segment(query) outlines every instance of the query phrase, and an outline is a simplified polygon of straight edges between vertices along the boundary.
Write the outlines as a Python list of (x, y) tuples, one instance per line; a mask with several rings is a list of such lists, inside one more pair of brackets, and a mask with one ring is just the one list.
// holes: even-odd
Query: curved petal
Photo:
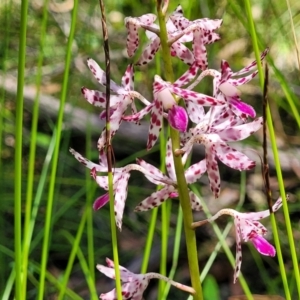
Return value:
[(191, 191), (189, 191), (190, 202), (192, 210), (198, 211), (202, 210), (202, 205), (200, 199)]
[(162, 103), (157, 99), (155, 99), (151, 114), (150, 121), (150, 125), (148, 138), (147, 145), (147, 150), (150, 150), (158, 139), (159, 133), (162, 127), (163, 117), (163, 112)]
[(171, 84), (170, 88), (173, 93), (177, 95), (186, 100), (193, 101), (199, 105), (207, 106), (220, 105), (224, 105), (225, 103), (226, 102), (222, 99), (217, 99), (213, 97), (203, 94), (199, 93), (186, 89), (182, 89), (175, 87), (174, 88)]
[(177, 181), (174, 164), (172, 149), (172, 144), (171, 139), (168, 139), (166, 147), (166, 157), (165, 162), (167, 171), (170, 178), (175, 182), (177, 182)]
[(206, 159), (207, 172), (211, 190), (216, 198), (218, 198), (220, 193), (220, 177), (218, 165), (216, 157), (216, 153), (215, 146), (213, 145), (205, 145)]
[(124, 209), (128, 191), (128, 181), (130, 177), (130, 173), (128, 172), (121, 174), (120, 178), (114, 187), (115, 200), (114, 205), (115, 214), (116, 222), (117, 227), (121, 230), (122, 226), (122, 222)]
[(255, 168), (255, 162), (249, 159), (247, 156), (233, 148), (232, 148), (225, 143), (219, 143), (216, 148), (216, 154), (217, 156), (223, 163), (229, 167), (240, 171), (252, 169), (254, 166)]
[(187, 183), (190, 184), (195, 182), (206, 172), (207, 168), (206, 160), (204, 159), (199, 162), (192, 165), (185, 171), (185, 175)]
[(165, 181), (169, 181), (169, 178), (165, 175), (157, 168), (141, 159), (137, 159), (137, 163), (142, 167), (148, 171), (151, 175), (151, 176), (144, 174), (147, 179), (151, 182), (157, 185), (164, 184), (163, 182)]
[(134, 88), (134, 69), (132, 64), (128, 65), (126, 70), (122, 78), (122, 87), (127, 91), (132, 91)]
[(229, 126), (222, 130), (218, 130), (218, 134), (222, 140), (226, 142), (229, 141), (235, 141), (242, 140), (248, 137), (252, 134), (257, 131), (262, 127), (263, 121), (262, 117), (260, 117), (253, 121), (245, 124), (239, 125), (233, 126), (235, 127)]
[(169, 198), (169, 194), (173, 193), (175, 190), (176, 189), (172, 186), (168, 185), (169, 186), (166, 186), (160, 190), (153, 193), (148, 197), (142, 201), (139, 205), (135, 207), (134, 211), (146, 211), (154, 208), (160, 205)]
[(160, 46), (160, 41), (159, 37), (157, 37), (151, 41), (146, 47), (143, 51), (143, 52), (136, 65), (141, 66), (141, 65), (145, 65), (151, 61), (154, 57), (158, 50)]
[(182, 60), (182, 61), (188, 65), (192, 65), (194, 62), (195, 61), (193, 53), (184, 45), (181, 43), (177, 41), (178, 42), (174, 42), (171, 46), (171, 54), (172, 56), (176, 56)]

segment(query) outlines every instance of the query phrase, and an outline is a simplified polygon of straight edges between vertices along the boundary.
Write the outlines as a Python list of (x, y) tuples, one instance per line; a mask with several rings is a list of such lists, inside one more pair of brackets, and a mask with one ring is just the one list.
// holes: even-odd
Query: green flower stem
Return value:
[[(178, 188), (180, 203), (183, 213), (183, 221), (186, 240), (188, 261), (192, 286), (195, 289), (194, 300), (203, 300), (203, 295), (200, 279), (200, 276), (195, 231), (190, 227), (193, 221), (193, 217), (187, 185), (184, 173), (184, 168), (182, 164), (181, 156), (174, 156), (174, 160), (175, 170), (177, 178)], [(161, 1), (157, 1), (157, 11), (160, 30), (160, 39), (162, 51), (162, 56), (164, 64), (164, 75), (168, 81), (173, 82), (174, 80), (174, 75), (171, 61), (170, 48), (167, 42), (168, 38), (165, 20), (165, 16), (162, 11), (161, 6)], [(172, 128), (170, 128), (170, 134), (172, 142), (172, 147), (173, 151), (180, 148), (180, 141), (179, 132)]]
[(60, 105), (58, 114), (57, 125), (57, 142), (54, 150), (52, 164), (52, 170), (50, 179), (48, 197), (44, 231), (45, 232), (42, 250), (41, 269), (40, 277), (39, 282), (40, 282), (38, 294), (38, 299), (44, 299), (45, 281), (46, 271), (47, 267), (48, 253), (51, 231), (52, 210), (54, 201), (54, 196), (59, 154), (61, 135), (63, 124), (64, 108), (66, 100), (68, 88), (69, 73), (71, 61), (73, 38), (74, 40), (76, 19), (78, 8), (78, 0), (75, 0), (73, 9), (71, 22), (70, 33), (68, 38), (67, 49), (65, 64), (65, 70), (63, 80), (63, 84), (61, 94)]
[(167, 42), (168, 38), (167, 30), (165, 20), (165, 16), (162, 12), (161, 7), (161, 1), (159, 0), (157, 2), (157, 12), (160, 30), (160, 40), (162, 52), (162, 57), (164, 64), (164, 69), (166, 79), (171, 82), (174, 82), (174, 74), (171, 59), (170, 51), (170, 47)]
[(106, 22), (106, 18), (104, 2), (103, 0), (99, 0), (100, 8), (101, 12), (102, 34), (104, 42), (103, 46), (105, 57), (105, 61), (106, 69), (105, 67), (106, 79), (106, 139), (106, 152), (108, 172), (109, 200), (111, 233), (112, 241), (113, 255), (115, 275), (116, 287), (116, 295), (118, 300), (122, 300), (122, 291), (120, 271), (118, 251), (117, 234), (117, 230), (115, 220), (115, 214), (114, 203), (115, 203), (113, 187), (113, 175), (112, 171), (113, 161), (113, 150), (111, 142), (111, 135), (110, 112), (110, 55), (108, 37), (108, 32)]
[(14, 160), (15, 164), (14, 185), (15, 192), (14, 195), (14, 239), (15, 261), (15, 272), (16, 276), (15, 287), (15, 299), (23, 299), (22, 294), (22, 260), (21, 237), (21, 207), (22, 191), (21, 187), (22, 177), (22, 154), (23, 108), (23, 104), (24, 74), (26, 55), (26, 40), (27, 22), (28, 0), (24, 0), (21, 4), (21, 20), (20, 24), (19, 47), (18, 70), (18, 84), (17, 88), (16, 111), (15, 140), (15, 155)]
[[(203, 298), (202, 287), (201, 287), (199, 266), (196, 239), (195, 231), (190, 227), (193, 222), (193, 217), (187, 185), (186, 180), (184, 174), (184, 170), (181, 159), (181, 156), (175, 156), (173, 153), (174, 157), (174, 161), (175, 169), (177, 180), (180, 203), (183, 213), (183, 221), (186, 240), (187, 252), (190, 273), (192, 286), (196, 292), (194, 296), (194, 300), (202, 300)], [(172, 141), (172, 149), (180, 149), (180, 141), (179, 132), (172, 128), (171, 127), (170, 133)]]
[[(170, 216), (170, 210), (168, 210), (168, 202), (164, 202), (161, 206), (160, 208), (161, 214), (161, 245), (160, 268), (160, 274), (166, 276), (167, 272), (168, 247), (169, 222)], [(165, 134), (164, 130), (161, 130), (159, 139), (160, 141), (160, 169), (164, 174), (165, 170), (166, 145), (166, 141)], [(161, 299), (166, 285), (165, 281), (160, 280), (159, 283), (158, 294), (158, 298)], [(157, 188), (160, 189), (160, 187)]]

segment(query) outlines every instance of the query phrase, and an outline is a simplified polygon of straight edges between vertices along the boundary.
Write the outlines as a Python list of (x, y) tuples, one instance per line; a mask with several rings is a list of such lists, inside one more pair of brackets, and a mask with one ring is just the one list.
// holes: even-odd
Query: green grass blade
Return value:
[(23, 95), (25, 72), (26, 48), (27, 19), (28, 4), (28, 0), (23, 0), (21, 4), (21, 26), (19, 36), (19, 47), (18, 70), (18, 80), (16, 104), (16, 116), (15, 139), (15, 175), (14, 173), (15, 178), (14, 182), (15, 186), (14, 209), (14, 237), (15, 259), (15, 271), (16, 275), (15, 288), (15, 295), (16, 299), (23, 299), (22, 294), (22, 269), (21, 229), (21, 221), (22, 189), (21, 183), (22, 181), (22, 145), (23, 141), (22, 137), (23, 133)]
[[(177, 217), (176, 227), (175, 234), (174, 248), (173, 251), (172, 264), (168, 277), (169, 279), (173, 280), (177, 269), (179, 256), (180, 248), (180, 244), (182, 235), (183, 223), (183, 216), (181, 207), (179, 206)], [(167, 283), (165, 287), (163, 295), (161, 299), (162, 300), (167, 299), (167, 298), (171, 285), (170, 283)]]
[[(98, 299), (97, 292), (95, 286), (95, 280), (93, 277), (92, 272), (95, 268), (90, 269), (82, 251), (79, 245), (76, 248), (77, 252), (77, 256), (83, 272), (84, 272), (85, 278), (87, 282), (90, 292), (90, 293), (89, 297), (93, 299), (93, 298)], [(67, 231), (64, 230), (60, 233), (63, 234), (72, 246), (73, 248), (77, 242), (75, 238)], [(86, 214), (88, 217), (89, 211), (88, 213), (89, 207), (86, 207)]]
[(34, 102), (32, 118), (32, 122), (30, 142), (30, 148), (28, 168), (27, 182), (26, 201), (25, 216), (24, 227), (23, 250), (23, 285), (22, 292), (24, 299), (26, 299), (27, 287), (27, 272), (28, 266), (29, 252), (32, 230), (30, 234), (31, 215), (32, 207), (33, 191), (34, 183), (35, 161), (36, 152), (37, 132), (38, 121), (39, 113), (39, 108), (40, 88), (42, 80), (42, 68), (44, 57), (44, 53), (43, 49), (45, 44), (47, 24), (48, 14), (48, 0), (45, 0), (43, 11), (43, 15), (42, 19), (40, 39), (40, 45), (38, 61), (36, 80), (36, 94)]
[[(86, 222), (88, 212), (88, 208), (86, 207), (85, 206), (84, 212), (82, 216), (80, 221), (75, 239), (73, 245), (71, 253), (70, 253), (68, 262), (64, 275), (62, 282), (62, 285), (57, 299), (60, 300), (64, 299), (64, 297), (67, 286), (72, 269), (77, 251), (78, 251), (79, 246), (82, 236), (83, 232)], [(62, 232), (65, 233), (65, 231)]]
[[(283, 200), (283, 209), (285, 218), (286, 226), (292, 259), (298, 290), (298, 295), (300, 298), (300, 279), (298, 261), (296, 253), (292, 230), (288, 209), (287, 203), (280, 163), (277, 146), (275, 133), (273, 125), (273, 122), (269, 106), (267, 108), (267, 123), (269, 131), (271, 144), (274, 157), (275, 165), (280, 191), (281, 196)], [(287, 299), (291, 299), (291, 297), (288, 285), (286, 273), (283, 261), (277, 227), (274, 214), (271, 214), (270, 218), (271, 220), (274, 237), (277, 253), (278, 260), (286, 297)], [(258, 40), (255, 28), (251, 10), (251, 5), (249, 0), (246, 0), (246, 8), (252, 41), (252, 43), (257, 61), (259, 62), (259, 56), (260, 54)], [(260, 63), (258, 63), (258, 70), (261, 88), (263, 88), (264, 79), (262, 67)]]
[(63, 83), (60, 101), (60, 106), (58, 114), (57, 125), (56, 124), (57, 132), (57, 141), (53, 156), (52, 165), (52, 170), (49, 187), (49, 191), (47, 205), (47, 210), (45, 222), (45, 232), (42, 251), (40, 282), (38, 297), (38, 299), (42, 300), (44, 298), (45, 280), (45, 276), (47, 265), (49, 244), (51, 231), (51, 227), (52, 211), (54, 199), (54, 194), (56, 178), (56, 173), (57, 169), (61, 135), (62, 129), (62, 125), (64, 113), (64, 107), (66, 99), (68, 86), (69, 74), (72, 52), (72, 46), (74, 38), (78, 7), (78, 0), (75, 0), (72, 15), (70, 31), (66, 50), (65, 69), (63, 80)]

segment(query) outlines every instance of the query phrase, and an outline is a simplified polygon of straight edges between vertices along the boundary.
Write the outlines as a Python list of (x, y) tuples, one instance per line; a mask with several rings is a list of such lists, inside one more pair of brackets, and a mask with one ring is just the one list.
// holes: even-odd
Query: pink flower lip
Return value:
[(94, 210), (98, 210), (103, 207), (107, 202), (108, 204), (109, 198), (109, 194), (107, 193), (99, 197), (95, 200), (93, 204), (93, 208)]
[(188, 118), (186, 110), (182, 107), (177, 105), (173, 105), (171, 109), (169, 110), (168, 115), (168, 120), (170, 124), (173, 128), (178, 130), (182, 132), (186, 132), (188, 123)]
[(253, 236), (249, 239), (260, 254), (267, 256), (272, 256), (273, 258), (276, 254), (276, 251), (273, 245), (272, 245), (265, 239), (261, 236), (256, 233), (252, 232)]

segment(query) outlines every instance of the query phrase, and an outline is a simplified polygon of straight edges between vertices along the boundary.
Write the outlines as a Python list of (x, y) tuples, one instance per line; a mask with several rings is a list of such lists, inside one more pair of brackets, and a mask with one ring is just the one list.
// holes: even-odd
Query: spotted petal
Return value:
[(203, 34), (201, 30), (199, 29), (195, 29), (193, 32), (194, 37), (193, 44), (193, 52), (196, 63), (198, 64), (201, 70), (203, 70), (207, 69), (208, 64), (207, 59), (207, 53), (206, 49), (204, 45), (203, 38)]
[(150, 25), (155, 21), (156, 17), (156, 15), (152, 14), (146, 14), (142, 16), (137, 18), (133, 18), (131, 17), (125, 18), (125, 24), (128, 31), (127, 40), (127, 52), (129, 57), (132, 57), (136, 51), (137, 48), (139, 44), (139, 41), (138, 28), (140, 28), (142, 24), (149, 25)]
[(216, 150), (216, 154), (219, 159), (226, 165), (231, 168), (241, 171), (243, 170), (247, 170), (251, 169), (255, 166), (255, 162), (249, 159), (247, 156), (233, 148), (229, 146), (225, 143), (221, 143), (217, 145)]
[(208, 143), (204, 146), (206, 146), (206, 158), (207, 172), (211, 190), (216, 198), (220, 197), (219, 196), (220, 190), (220, 177), (218, 165), (216, 157), (216, 150), (215, 146)]
[(167, 185), (160, 190), (153, 193), (150, 196), (145, 199), (137, 206), (136, 207), (134, 211), (146, 211), (154, 208), (160, 205), (170, 197), (170, 194), (176, 191), (174, 187), (170, 185)]
[(136, 64), (137, 65), (142, 66), (140, 65), (145, 65), (151, 61), (154, 57), (158, 50), (160, 46), (160, 41), (159, 37), (157, 37), (151, 41), (146, 47), (143, 51), (142, 55), (141, 56)]
[(263, 123), (262, 117), (260, 117), (255, 120), (251, 122), (245, 124), (234, 126), (230, 126), (222, 130), (218, 130), (218, 134), (223, 141), (235, 141), (242, 140), (248, 137), (255, 132), (259, 130), (262, 126), (262, 121)]
[(158, 139), (159, 133), (162, 127), (163, 117), (163, 113), (162, 102), (157, 99), (154, 100), (154, 105), (152, 108), (150, 120), (150, 125), (148, 138), (147, 145), (147, 150), (150, 150)]
[(206, 160), (204, 159), (199, 162), (192, 165), (185, 171), (185, 175), (187, 183), (190, 184), (194, 183), (195, 182), (206, 172), (207, 168)]

